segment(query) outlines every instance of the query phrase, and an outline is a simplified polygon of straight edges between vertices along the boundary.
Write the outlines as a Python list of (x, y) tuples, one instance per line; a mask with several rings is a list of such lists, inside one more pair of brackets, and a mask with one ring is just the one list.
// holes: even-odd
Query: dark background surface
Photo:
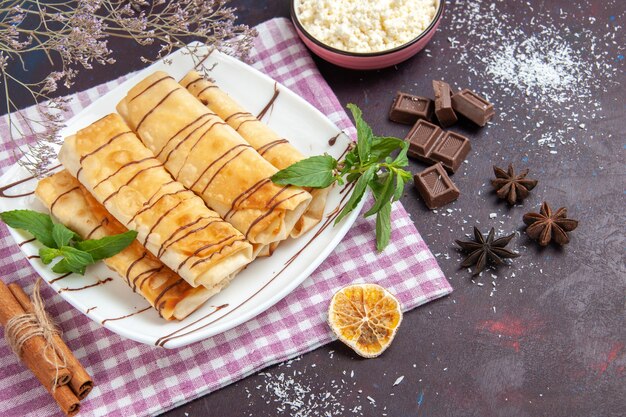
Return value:
[[(523, 105), (530, 100), (514, 90), (501, 89), (471, 65), (489, 52), (467, 42), (477, 36), (463, 21), (469, 15), (466, 2), (450, 2), (438, 32), (426, 51), (395, 67), (379, 71), (359, 72), (341, 69), (316, 59), (318, 67), (343, 104), (353, 102), (360, 106), (376, 133), (404, 137), (409, 127), (388, 122), (386, 114), (395, 90), (431, 96), (430, 80), (441, 77), (457, 87), (469, 85), (496, 102), (497, 120), (480, 131), (462, 122), (451, 129), (469, 135), (473, 150), (453, 180), (462, 191), (459, 200), (435, 213), (427, 210), (412, 187), (408, 187), (402, 202), (456, 290), (450, 295), (408, 313), (392, 346), (378, 359), (363, 361), (337, 341), (317, 350), (288, 365), (275, 366), (170, 412), (166, 416), (261, 416), (290, 415), (289, 411), (278, 410), (280, 396), (266, 386), (281, 374), (290, 375), (294, 382), (311, 390), (309, 398), (332, 390), (345, 409), (336, 415), (396, 416), (626, 416), (626, 292), (625, 181), (624, 62), (623, 58), (625, 5), (623, 1), (530, 1), (493, 2), (509, 25), (520, 26), (527, 37), (549, 24), (560, 29), (558, 37), (577, 45), (594, 45), (597, 49), (577, 55), (593, 61), (593, 51), (604, 51), (597, 58), (614, 71), (590, 69), (589, 74), (577, 74), (581, 84), (590, 83), (592, 96), (564, 104), (563, 116), (555, 110), (541, 112), (543, 98), (538, 94), (535, 108)], [(458, 267), (461, 256), (454, 248), (453, 241), (464, 236), (476, 224), (486, 232), (492, 225), (501, 234), (522, 231), (512, 246), (523, 255), (511, 264), (475, 279)], [(571, 217), (581, 221), (568, 247), (540, 249), (524, 235), (521, 218), (526, 211), (535, 210), (544, 199), (554, 207), (567, 206)], [(496, 199), (489, 187), (493, 163), (504, 166), (510, 162), (529, 171), (540, 183), (523, 205), (510, 208)], [(84, 72), (72, 90), (82, 90), (144, 66), (127, 44), (111, 44), (119, 59), (116, 65)], [(289, 3), (284, 0), (265, 1), (235, 0), (241, 22), (254, 25), (276, 16), (289, 16)], [(538, 146), (535, 138), (558, 135), (555, 149)], [(425, 166), (411, 161), (413, 173)], [(309, 416), (326, 415), (311, 408)], [(405, 377), (398, 386), (392, 385), (400, 375)], [(575, 123), (573, 129), (559, 129), (568, 123)], [(566, 118), (581, 114), (575, 122)], [(493, 38), (503, 35), (494, 29)], [(507, 114), (512, 106), (517, 115)]]

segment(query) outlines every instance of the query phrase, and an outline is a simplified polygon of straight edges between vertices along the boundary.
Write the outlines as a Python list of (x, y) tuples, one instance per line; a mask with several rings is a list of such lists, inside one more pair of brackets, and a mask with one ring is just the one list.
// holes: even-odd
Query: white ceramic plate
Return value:
[[(27, 233), (10, 229), (16, 242), (35, 270), (64, 298), (80, 311), (96, 322), (121, 335), (139, 342), (173, 348), (187, 345), (230, 329), (258, 315), (282, 299), (307, 278), (332, 251), (349, 230), (360, 210), (361, 206), (333, 228), (334, 217), (350, 193), (335, 187), (329, 194), (325, 217), (321, 224), (297, 240), (291, 239), (281, 244), (271, 257), (256, 260), (244, 271), (239, 274), (228, 287), (183, 321), (168, 322), (160, 317), (147, 301), (127, 287), (124, 281), (102, 263), (89, 267), (85, 276), (71, 275), (61, 279), (36, 257), (39, 249), (38, 242), (27, 242), (32, 238)], [(313, 106), (285, 87), (249, 66), (229, 56), (214, 51), (203, 63), (208, 67), (217, 64), (210, 73), (219, 85), (246, 108), (256, 115), (269, 103), (277, 87), (279, 93), (263, 120), (283, 137), (289, 138), (292, 143), (305, 154), (312, 155), (326, 153), (338, 157), (347, 149), (350, 139)], [(66, 137), (105, 115), (115, 111), (115, 106), (135, 84), (154, 71), (163, 70), (180, 80), (194, 65), (190, 56), (180, 50), (170, 56), (172, 64), (155, 63), (100, 98), (70, 120), (62, 133)], [(48, 212), (32, 193), (37, 183), (24, 168), (15, 165), (0, 180), (0, 211), (24, 208)], [(329, 139), (338, 135), (336, 143), (329, 146)]]

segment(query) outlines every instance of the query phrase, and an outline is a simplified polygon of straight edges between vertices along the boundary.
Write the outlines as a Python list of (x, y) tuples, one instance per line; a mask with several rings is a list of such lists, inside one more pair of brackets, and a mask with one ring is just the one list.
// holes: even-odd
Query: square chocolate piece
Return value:
[(449, 172), (454, 173), (459, 167), (471, 149), (470, 141), (465, 137), (457, 133), (448, 131), (443, 136), (437, 144), (429, 156), (432, 160), (441, 162), (443, 165)]
[(469, 89), (465, 89), (454, 94), (451, 98), (453, 109), (478, 125), (483, 126), (494, 117), (495, 113), (494, 106), (485, 99)]
[(409, 142), (408, 156), (416, 158), (425, 162), (432, 162), (429, 156), (433, 148), (443, 133), (442, 129), (435, 125), (422, 119), (420, 119), (409, 132), (405, 140)]
[(423, 97), (415, 96), (400, 92), (397, 92), (391, 107), (389, 114), (389, 119), (396, 122), (406, 124), (412, 124), (421, 119), (431, 120), (433, 109), (433, 104), (432, 100)]
[(453, 109), (451, 100), (452, 92), (449, 84), (443, 81), (432, 80), (432, 83), (435, 96), (434, 107), (434, 111), (439, 123), (443, 127), (447, 127), (452, 125), (458, 121), (458, 119)]
[(414, 180), (415, 186), (419, 192), (428, 208), (433, 209), (443, 206), (457, 199), (460, 194), (459, 190), (451, 180), (441, 163), (437, 163), (414, 176)]

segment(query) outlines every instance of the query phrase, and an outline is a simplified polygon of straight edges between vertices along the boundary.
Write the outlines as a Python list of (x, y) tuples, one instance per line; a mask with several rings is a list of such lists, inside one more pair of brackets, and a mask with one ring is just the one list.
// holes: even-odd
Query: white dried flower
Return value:
[[(68, 105), (65, 99), (52, 97), (58, 90), (59, 82), (67, 88), (71, 87), (80, 70), (92, 69), (94, 65), (110, 65), (115, 63), (114, 52), (107, 47), (108, 38), (128, 38), (142, 46), (155, 44), (159, 46), (156, 56), (140, 58), (147, 63), (163, 58), (174, 50), (185, 46), (194, 39), (227, 53), (245, 58), (252, 44), (255, 32), (244, 25), (235, 24), (235, 10), (227, 6), (228, 0), (181, 0), (177, 2), (136, 0), (79, 0), (72, 2), (55, 3), (54, 7), (46, 6), (32, 0), (19, 0), (8, 6), (0, 6), (0, 84), (9, 83), (12, 95), (26, 94), (39, 104), (40, 119), (36, 120), (24, 118), (8, 96), (5, 105), (8, 114), (12, 140), (21, 142), (26, 138), (26, 145), (20, 148), (24, 155), (20, 162), (33, 174), (39, 176), (45, 173), (51, 160), (56, 157), (56, 147), (60, 141), (58, 134), (63, 126), (63, 113)], [(26, 53), (44, 52), (51, 63), (51, 71), (38, 82), (24, 83), (10, 73), (12, 69), (28, 71)], [(186, 48), (197, 63), (203, 58), (195, 48)], [(33, 37), (32, 27), (37, 27), (37, 38)], [(39, 17), (39, 24), (30, 20)], [(26, 126), (25, 132), (20, 126)]]

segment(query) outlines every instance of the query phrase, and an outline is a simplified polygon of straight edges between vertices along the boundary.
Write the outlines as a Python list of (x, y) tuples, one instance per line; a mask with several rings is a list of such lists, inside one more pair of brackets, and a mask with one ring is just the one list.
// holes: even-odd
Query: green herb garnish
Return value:
[[(325, 188), (336, 182), (343, 184), (344, 182), (355, 183), (352, 195), (335, 221), (336, 225), (357, 206), (368, 188), (373, 192), (375, 204), (365, 213), (365, 217), (376, 214), (376, 228), (377, 250), (382, 251), (389, 242), (391, 230), (390, 216), (391, 212), (391, 204), (401, 198), (405, 185), (411, 178), (411, 173), (401, 168), (408, 166), (408, 143), (400, 138), (375, 136), (370, 127), (363, 119), (361, 110), (355, 104), (347, 104), (354, 117), (357, 133), (357, 143), (340, 162), (328, 155), (313, 156), (298, 162), (280, 171), (271, 177), (272, 181), (277, 184), (316, 188)], [(396, 156), (392, 158), (392, 152), (400, 150)]]
[(31, 210), (15, 210), (0, 213), (0, 219), (11, 228), (26, 230), (45, 246), (39, 250), (39, 255), (43, 263), (48, 265), (58, 258), (62, 258), (52, 266), (52, 271), (61, 274), (72, 272), (84, 275), (87, 266), (115, 255), (130, 245), (137, 236), (137, 231), (129, 231), (116, 235), (108, 236), (98, 239), (82, 240), (80, 236), (62, 224), (53, 222), (49, 215)]

